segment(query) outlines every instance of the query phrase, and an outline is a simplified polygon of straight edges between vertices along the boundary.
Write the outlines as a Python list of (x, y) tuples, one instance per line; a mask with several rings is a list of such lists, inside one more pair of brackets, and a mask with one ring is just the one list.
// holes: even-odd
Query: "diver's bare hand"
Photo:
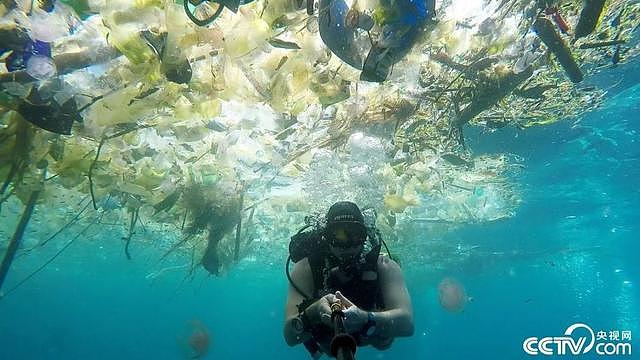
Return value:
[(331, 314), (332, 312), (331, 305), (337, 301), (336, 295), (332, 294), (327, 294), (308, 306), (305, 312), (312, 324), (318, 324), (322, 323), (328, 326), (332, 326)]

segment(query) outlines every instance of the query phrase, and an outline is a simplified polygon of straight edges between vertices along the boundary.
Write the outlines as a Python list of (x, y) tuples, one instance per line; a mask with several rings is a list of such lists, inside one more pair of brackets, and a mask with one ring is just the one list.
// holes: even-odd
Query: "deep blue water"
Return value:
[[(525, 359), (521, 344), (526, 337), (560, 336), (569, 325), (582, 321), (597, 330), (632, 330), (634, 350), (640, 351), (635, 337), (640, 335), (640, 318), (638, 221), (640, 206), (640, 149), (638, 142), (640, 103), (640, 86), (616, 90), (603, 107), (579, 119), (527, 130), (506, 129), (489, 134), (480, 134), (478, 129), (469, 129), (467, 136), (475, 154), (508, 152), (521, 157), (525, 168), (517, 175), (523, 191), (523, 202), (514, 218), (490, 224), (464, 226), (446, 235), (446, 239), (480, 247), (469, 259), (433, 274), (428, 271), (430, 263), (403, 268), (414, 306), (416, 331), (412, 338), (398, 339), (386, 353), (361, 348), (357, 359)], [(308, 359), (303, 347), (288, 348), (282, 337), (282, 323), (287, 284), (283, 264), (244, 263), (222, 278), (198, 277), (183, 284), (183, 271), (169, 272), (153, 281), (145, 276), (158, 268), (159, 249), (138, 249), (132, 262), (123, 257), (119, 232), (113, 239), (108, 231), (90, 234), (96, 241), (73, 244), (63, 256), (15, 292), (0, 300), (0, 359), (184, 359), (179, 343), (193, 318), (207, 325), (213, 340), (207, 359), (238, 359), (255, 358)], [(441, 276), (455, 276), (474, 299), (462, 313), (448, 313), (438, 305), (437, 284)], [(18, 259), (7, 280), (7, 288), (19, 281), (56, 250), (52, 249)], [(598, 358), (592, 354), (580, 358)]]

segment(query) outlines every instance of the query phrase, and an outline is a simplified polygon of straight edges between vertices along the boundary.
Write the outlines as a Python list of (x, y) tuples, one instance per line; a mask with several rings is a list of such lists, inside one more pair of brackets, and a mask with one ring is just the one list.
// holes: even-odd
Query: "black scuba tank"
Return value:
[(323, 232), (319, 229), (315, 229), (307, 231), (303, 231), (307, 228), (302, 228), (299, 232), (292, 236), (289, 246), (289, 253), (292, 261), (295, 263), (319, 251), (322, 247), (322, 238)]

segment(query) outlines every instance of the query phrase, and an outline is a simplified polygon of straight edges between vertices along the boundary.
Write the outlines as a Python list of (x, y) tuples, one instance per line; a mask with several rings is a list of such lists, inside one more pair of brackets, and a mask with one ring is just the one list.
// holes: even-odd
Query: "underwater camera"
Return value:
[(184, 8), (186, 14), (192, 22), (199, 26), (207, 26), (216, 20), (220, 15), (225, 7), (236, 13), (241, 5), (243, 5), (251, 2), (254, 0), (183, 0)]

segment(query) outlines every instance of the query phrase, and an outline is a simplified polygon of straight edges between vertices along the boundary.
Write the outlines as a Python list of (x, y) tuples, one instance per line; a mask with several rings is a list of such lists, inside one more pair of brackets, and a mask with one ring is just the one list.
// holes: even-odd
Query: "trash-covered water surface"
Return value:
[[(304, 2), (289, 0), (239, 2), (142, 0), (6, 1), (0, 3), (0, 48), (3, 64), (0, 70), (0, 212), (19, 209), (14, 221), (2, 221), (2, 232), (12, 236), (21, 216), (28, 223), (30, 210), (56, 209), (38, 229), (44, 243), (47, 235), (72, 225), (100, 228), (105, 221), (120, 224), (124, 255), (135, 259), (137, 247), (150, 246), (163, 248), (164, 258), (189, 258), (191, 274), (201, 266), (213, 275), (229, 272), (239, 258), (252, 258), (267, 244), (285, 251), (288, 238), (308, 214), (321, 211), (334, 201), (348, 199), (375, 210), (378, 229), (397, 242), (408, 241), (402, 232), (417, 222), (453, 228), (461, 224), (483, 224), (516, 216), (523, 191), (517, 175), (527, 163), (512, 154), (477, 154), (464, 138), (469, 129), (490, 133), (500, 128), (517, 128), (524, 132), (560, 121), (570, 122), (601, 105), (608, 90), (590, 80), (598, 74), (617, 71), (638, 57), (639, 2), (627, 0), (608, 1), (599, 6), (580, 1), (486, 1), (454, 0), (433, 2), (368, 0)], [(153, 243), (140, 233), (142, 228), (167, 235)]]

